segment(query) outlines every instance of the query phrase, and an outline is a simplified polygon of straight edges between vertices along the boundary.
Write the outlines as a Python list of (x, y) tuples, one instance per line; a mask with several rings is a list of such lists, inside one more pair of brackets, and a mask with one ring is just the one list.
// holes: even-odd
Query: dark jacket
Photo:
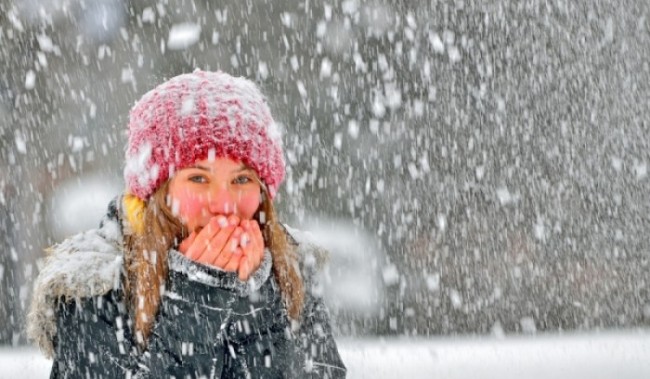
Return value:
[(333, 339), (327, 309), (319, 296), (318, 269), (323, 257), (318, 248), (306, 242), (296, 242), (295, 231), (290, 232), (299, 256), (298, 264), (305, 284), (305, 304), (300, 321), (290, 320), (271, 270), (273, 261), (267, 250), (261, 266), (248, 283), (240, 282), (235, 273), (229, 273), (191, 261), (174, 250), (169, 252), (169, 276), (146, 352), (138, 351), (131, 318), (122, 287), (123, 264), (122, 257), (122, 226), (119, 207), (113, 202), (100, 228), (75, 236), (56, 246), (49, 254), (37, 280), (29, 317), (28, 332), (46, 354), (53, 357), (52, 378), (171, 378), (345, 378), (346, 372)]

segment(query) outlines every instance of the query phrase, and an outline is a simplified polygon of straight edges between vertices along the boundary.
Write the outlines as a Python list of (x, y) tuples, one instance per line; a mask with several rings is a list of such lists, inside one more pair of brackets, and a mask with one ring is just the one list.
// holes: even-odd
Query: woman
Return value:
[(317, 273), (324, 260), (324, 254), (312, 244), (297, 241), (294, 234), (277, 221), (272, 201), (285, 173), (281, 142), (266, 101), (252, 82), (222, 73), (196, 72), (175, 77), (144, 95), (131, 111), (125, 173), (127, 193), (112, 202), (100, 228), (76, 235), (51, 249), (36, 284), (29, 317), (28, 332), (46, 354), (54, 359), (51, 378), (91, 377), (212, 378), (344, 378), (346, 373), (331, 333), (328, 313), (318, 293)]

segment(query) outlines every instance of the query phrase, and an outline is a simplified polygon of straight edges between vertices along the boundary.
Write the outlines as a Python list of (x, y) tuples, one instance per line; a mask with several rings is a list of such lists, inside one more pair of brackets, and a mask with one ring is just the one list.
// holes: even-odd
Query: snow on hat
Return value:
[(178, 170), (188, 167), (195, 162), (212, 156), (216, 158), (225, 157), (240, 161), (254, 170), (267, 188), (269, 196), (273, 198), (285, 175), (285, 165), (280, 132), (273, 119), (264, 97), (254, 83), (244, 78), (236, 78), (222, 72), (207, 72), (198, 70), (192, 73), (176, 76), (147, 93), (135, 104), (130, 113), (128, 142), (124, 175), (128, 190), (144, 201)]

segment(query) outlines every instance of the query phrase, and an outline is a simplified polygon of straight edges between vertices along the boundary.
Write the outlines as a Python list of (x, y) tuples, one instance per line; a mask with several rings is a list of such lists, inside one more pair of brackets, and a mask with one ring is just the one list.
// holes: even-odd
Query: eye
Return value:
[(241, 175), (237, 177), (236, 177), (233, 182), (236, 184), (246, 184), (252, 182), (252, 179), (249, 177), (245, 175)]
[(205, 176), (201, 175), (192, 175), (188, 177), (188, 180), (194, 183), (207, 183), (207, 179)]

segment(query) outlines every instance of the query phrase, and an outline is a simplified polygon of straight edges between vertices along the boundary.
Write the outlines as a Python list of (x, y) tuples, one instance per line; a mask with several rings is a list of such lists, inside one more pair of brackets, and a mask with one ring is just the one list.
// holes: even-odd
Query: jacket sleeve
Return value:
[(84, 298), (70, 301), (60, 300), (57, 304), (57, 313), (56, 322), (58, 331), (54, 340), (54, 357), (51, 378), (109, 378), (124, 377), (138, 371), (137, 361), (133, 353), (127, 324), (128, 320), (124, 305), (116, 292), (112, 291), (102, 296)]
[(223, 341), (218, 339), (221, 323), (221, 311), (209, 306), (204, 309), (196, 306), (191, 297), (197, 289), (189, 293), (176, 285), (180, 279), (172, 275), (171, 285), (177, 292), (165, 292), (145, 352), (140, 353), (135, 345), (132, 326), (120, 291), (112, 291), (104, 296), (85, 298), (69, 302), (59, 301), (57, 311), (57, 332), (54, 342), (54, 359), (51, 378), (154, 378), (175, 377), (179, 378), (220, 377), (225, 360), (214, 357), (225, 357)]
[(333, 338), (329, 312), (321, 297), (306, 296), (306, 306), (305, 304), (303, 319), (299, 331), (299, 335), (301, 339), (301, 345), (297, 348), (301, 348), (306, 358), (306, 369), (311, 372), (310, 378), (345, 378), (347, 372), (346, 368), (341, 359), (335, 340)]

